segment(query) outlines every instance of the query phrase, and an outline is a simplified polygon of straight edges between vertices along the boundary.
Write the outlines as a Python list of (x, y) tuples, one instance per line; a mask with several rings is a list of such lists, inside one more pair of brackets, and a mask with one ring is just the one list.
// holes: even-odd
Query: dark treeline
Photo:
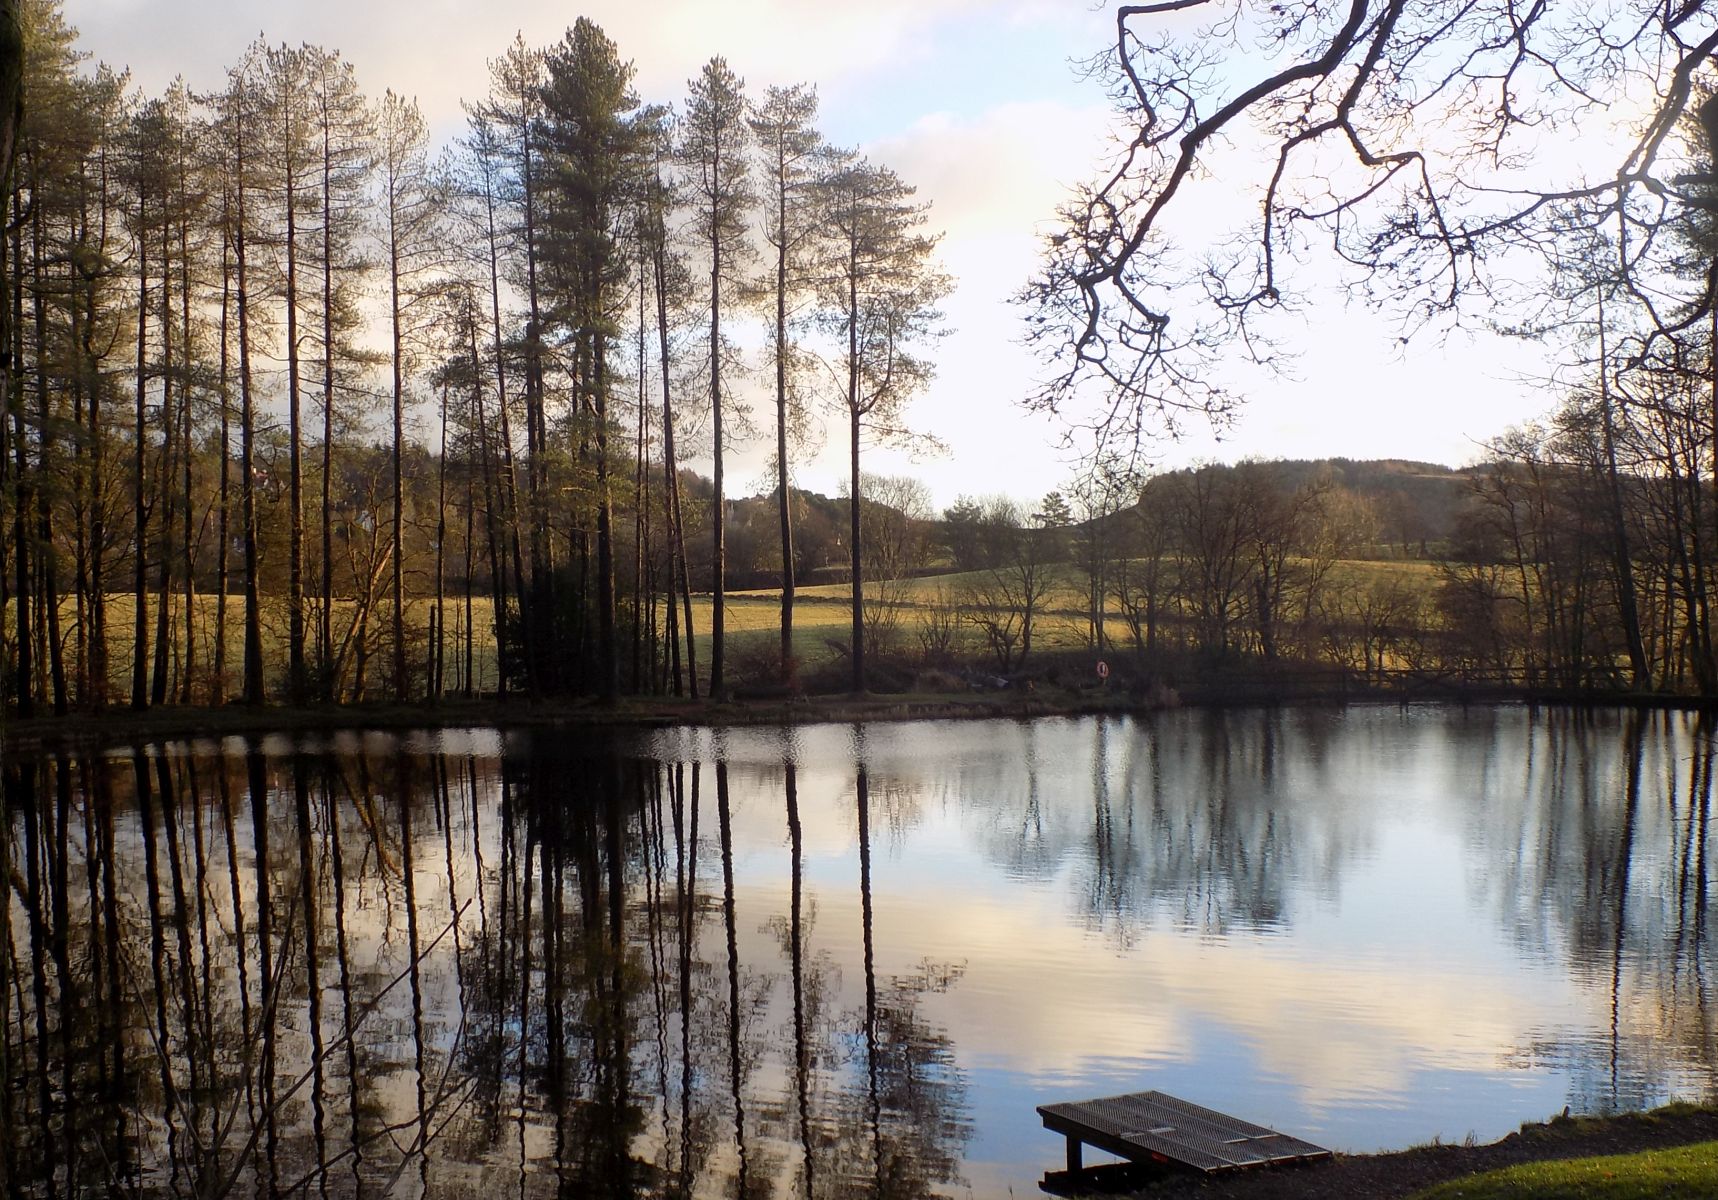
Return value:
[[(597, 26), (582, 18), (553, 46), (503, 45), (454, 145), (435, 148), (416, 104), (389, 90), (375, 97), (336, 50), (255, 42), (207, 94), (176, 83), (160, 96), (142, 96), (123, 73), (85, 62), (55, 0), (25, 0), (25, 105), (5, 248), (11, 382), (4, 425), (3, 667), (7, 700), (21, 712), (194, 703), (420, 698), (477, 687), (476, 643), (500, 647), (488, 689), (536, 694), (723, 693), (724, 451), (756, 431), (731, 382), (743, 367), (767, 377), (778, 513), (774, 559), (783, 587), (781, 677), (792, 678), (793, 460), (827, 411), (853, 436), (852, 522), (858, 523), (860, 442), (902, 436), (901, 407), (930, 374), (917, 349), (931, 338), (946, 279), (934, 266), (924, 207), (893, 172), (818, 135), (816, 91), (807, 84), (750, 94), (721, 57), (711, 58), (676, 105), (647, 103), (633, 90), (633, 68)], [(695, 629), (692, 592), (715, 593), (715, 629)], [(687, 486), (686, 460), (713, 458), (713, 490)], [(763, 347), (743, 364), (736, 329)]]

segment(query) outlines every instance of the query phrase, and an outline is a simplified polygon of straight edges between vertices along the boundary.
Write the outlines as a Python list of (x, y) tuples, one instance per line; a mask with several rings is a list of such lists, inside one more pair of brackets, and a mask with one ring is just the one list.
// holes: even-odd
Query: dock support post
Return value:
[(1066, 1138), (1066, 1168), (1069, 1173), (1076, 1173), (1082, 1171), (1082, 1143), (1079, 1138), (1072, 1134), (1068, 1134)]

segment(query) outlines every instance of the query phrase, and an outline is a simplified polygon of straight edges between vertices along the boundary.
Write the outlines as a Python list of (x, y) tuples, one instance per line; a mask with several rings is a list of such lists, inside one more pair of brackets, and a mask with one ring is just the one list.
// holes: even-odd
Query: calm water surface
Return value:
[(106, 1191), (368, 1195), (896, 1196), (1032, 1194), (1063, 1148), (1038, 1125), (1034, 1104), (1153, 1087), (1348, 1151), (1500, 1134), (1564, 1108), (1596, 1113), (1714, 1094), (1710, 820), (1714, 728), (1692, 716), (1421, 708), (1168, 714), (1152, 718), (675, 731), (586, 746), (573, 735), (458, 733), (170, 743), (87, 758), (7, 759), (14, 839), (9, 1014), (14, 1168), (43, 1194)]

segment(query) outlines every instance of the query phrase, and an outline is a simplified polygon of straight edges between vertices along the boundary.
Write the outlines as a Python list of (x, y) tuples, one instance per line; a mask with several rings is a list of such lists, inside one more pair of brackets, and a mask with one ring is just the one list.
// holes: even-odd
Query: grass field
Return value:
[[(780, 616), (780, 594), (773, 590), (728, 592), (725, 605), (728, 659), (736, 683), (775, 678)], [(799, 588), (795, 604), (794, 651), (801, 671), (815, 671), (843, 658), (851, 635), (847, 584), (827, 584)], [(880, 650), (918, 658), (920, 626), (934, 614), (947, 614), (985, 573), (972, 571), (889, 582), (884, 589), (896, 605), (895, 625)], [(1076, 649), (1087, 645), (1086, 591), (1070, 565), (1052, 571), (1052, 587), (1034, 629), (1034, 652)], [(1437, 567), (1426, 561), (1367, 561), (1338, 562), (1330, 571), (1330, 584), (1365, 587), (1394, 580), (1430, 595)], [(107, 598), (110, 695), (129, 694), (133, 648), (133, 596), (116, 592)], [(499, 679), (490, 600), (474, 596), (472, 610), (473, 683), (477, 691), (494, 690)], [(285, 606), (277, 596), (263, 598), (263, 651), (272, 691), (284, 686), (290, 630)], [(444, 686), (451, 691), (464, 687), (464, 596), (448, 596)], [(196, 640), (192, 656), (199, 681), (205, 679), (213, 662), (217, 597), (201, 593), (194, 598)], [(226, 693), (239, 690), (243, 661), (242, 596), (228, 596), (226, 626)], [(409, 660), (418, 679), (425, 674), (432, 600), (418, 599), (407, 604)], [(712, 597), (707, 593), (693, 595), (693, 618), (700, 675), (707, 678), (711, 651)], [(951, 646), (958, 658), (986, 666), (993, 662), (977, 628), (956, 621)], [(172, 596), (169, 652), (173, 678), (179, 678), (185, 656), (183, 596)], [(391, 672), (389, 649), (373, 646), (367, 671), (370, 692), (382, 691)], [(1126, 624), (1112, 606), (1105, 623), (1106, 638), (1119, 647), (1130, 642)], [(61, 632), (71, 673), (71, 634), (77, 615), (73, 600), (62, 601)], [(337, 648), (352, 621), (352, 602), (335, 602), (334, 639)], [(370, 614), (371, 635), (384, 641), (389, 618), (385, 610)], [(315, 658), (316, 614), (307, 614), (308, 656)], [(157, 596), (151, 596), (149, 630), (154, 640)]]
[[(134, 654), (135, 596), (128, 592), (107, 594), (106, 603), (109, 691), (113, 697), (129, 696)], [(286, 604), (278, 597), (262, 597), (263, 656), (269, 689), (285, 687), (291, 629)], [(493, 690), (498, 680), (491, 604), (487, 597), (473, 597), (473, 677), (478, 690)], [(219, 596), (199, 592), (193, 596), (195, 637), (191, 657), (200, 692), (214, 662)], [(228, 697), (241, 690), (244, 655), (243, 595), (227, 596), (224, 664)], [(464, 599), (449, 596), (445, 603), (448, 636), (445, 645), (444, 683), (451, 690), (463, 684)], [(406, 607), (407, 638), (414, 671), (422, 672), (427, 661), (429, 629), (434, 600), (410, 600)], [(173, 594), (169, 603), (169, 674), (181, 679), (186, 646), (183, 594)], [(74, 600), (62, 599), (60, 617), (67, 673), (73, 672), (72, 630), (78, 614)], [(384, 690), (391, 667), (385, 649), (380, 656), (372, 652), (367, 670), (370, 691)], [(337, 650), (352, 621), (353, 603), (336, 600), (333, 610), (334, 641)], [(306, 613), (306, 652), (314, 671), (318, 614), (315, 609)], [(160, 595), (149, 595), (147, 619), (152, 655), (155, 642)], [(386, 630), (389, 618), (385, 611), (370, 615), (371, 638)], [(8, 633), (12, 632), (10, 604), (7, 609)]]

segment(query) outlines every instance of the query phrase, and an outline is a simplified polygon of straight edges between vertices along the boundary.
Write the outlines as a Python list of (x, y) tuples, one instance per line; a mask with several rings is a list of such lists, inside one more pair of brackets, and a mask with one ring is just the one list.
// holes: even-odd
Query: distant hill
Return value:
[[(1313, 460), (1262, 460), (1279, 473), (1288, 487), (1297, 488), (1324, 478), (1369, 503), (1378, 521), (1379, 549), (1405, 557), (1430, 557), (1446, 545), (1456, 530), (1458, 515), (1466, 503), (1475, 469), (1458, 469), (1434, 463), (1397, 459), (1363, 460), (1334, 458)], [(1174, 478), (1202, 468), (1189, 468), (1163, 473), (1162, 478)], [(1219, 465), (1214, 470), (1233, 470), (1233, 465)]]
[[(1428, 557), (1440, 552), (1454, 533), (1458, 514), (1465, 502), (1474, 470), (1403, 459), (1360, 460), (1334, 458), (1314, 460), (1279, 460), (1272, 463), (1293, 487), (1324, 477), (1370, 502), (1377, 516), (1382, 548), (1405, 557)], [(842, 582), (847, 578), (847, 499), (793, 488), (792, 495), (797, 580), (805, 586)], [(728, 584), (736, 590), (779, 586), (779, 528), (775, 495), (767, 493), (727, 501)], [(688, 553), (696, 577), (706, 572), (709, 559), (708, 506), (713, 493), (709, 480), (685, 470), (680, 474), (688, 520)], [(945, 544), (941, 516), (924, 524), (933, 546)], [(931, 571), (950, 569), (946, 557), (933, 551), (939, 563)]]
[(1457, 515), (1464, 504), (1474, 472), (1433, 463), (1398, 459), (1360, 460), (1335, 458), (1319, 460), (1291, 460), (1279, 464), (1306, 481), (1327, 474), (1343, 487), (1371, 501), (1379, 518), (1383, 539), (1401, 553), (1425, 557), (1453, 535)]

